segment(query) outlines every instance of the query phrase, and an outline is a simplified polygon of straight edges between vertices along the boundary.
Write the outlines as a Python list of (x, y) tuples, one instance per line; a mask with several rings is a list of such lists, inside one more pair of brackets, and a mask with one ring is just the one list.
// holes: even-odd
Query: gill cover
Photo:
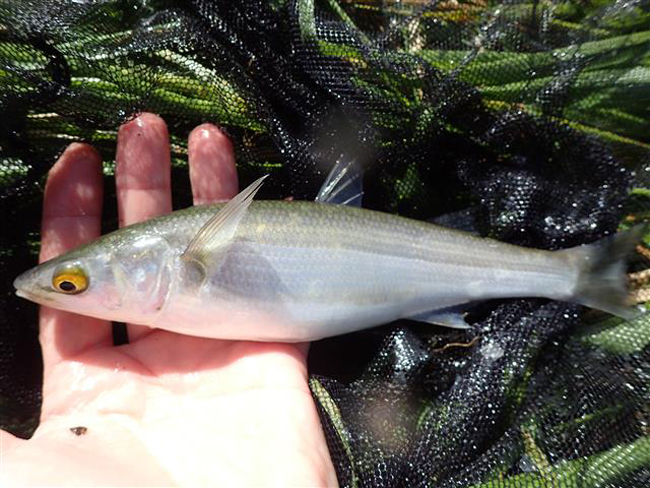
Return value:
[(171, 268), (169, 260), (173, 253), (168, 243), (164, 238), (154, 235), (144, 235), (121, 245), (114, 251), (111, 266), (115, 280), (115, 286), (119, 289), (120, 303), (114, 306), (142, 313), (148, 313), (155, 312), (161, 309), (168, 294), (171, 280)]

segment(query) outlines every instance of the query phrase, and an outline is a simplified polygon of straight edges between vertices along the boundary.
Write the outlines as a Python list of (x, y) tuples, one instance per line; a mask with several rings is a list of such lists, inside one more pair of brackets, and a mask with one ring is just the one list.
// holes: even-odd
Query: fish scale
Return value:
[[(582, 303), (626, 317), (634, 312), (623, 303), (625, 292), (622, 259), (640, 237), (641, 229), (619, 235), (612, 241), (555, 252), (520, 247), (397, 216), (349, 206), (309, 202), (251, 201), (261, 179), (228, 203), (188, 208), (116, 231), (25, 273), (14, 282), (19, 294), (39, 303), (111, 320), (127, 321), (204, 337), (289, 342), (314, 340), (406, 318), (456, 327), (467, 326), (455, 307), (484, 299), (535, 296)], [(65, 272), (66, 266), (80, 269), (90, 277), (87, 289), (77, 294), (56, 293), (52, 284), (53, 277)]]

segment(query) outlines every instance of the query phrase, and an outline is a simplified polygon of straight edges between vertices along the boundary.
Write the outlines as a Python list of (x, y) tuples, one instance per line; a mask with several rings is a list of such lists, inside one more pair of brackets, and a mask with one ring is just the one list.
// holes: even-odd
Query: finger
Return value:
[(215, 125), (205, 123), (197, 127), (190, 133), (188, 141), (189, 168), (194, 204), (198, 205), (231, 198), (238, 193), (238, 182), (233, 147), (227, 136), (220, 131)]
[[(147, 113), (143, 113), (133, 120), (123, 125), (118, 132), (118, 141), (116, 159), (116, 186), (120, 226), (125, 226), (163, 214), (171, 212), (172, 207), (170, 181), (170, 157), (169, 138), (166, 125), (160, 117)], [(151, 331), (149, 327), (127, 324), (129, 341), (133, 341)]]
[[(101, 211), (103, 195), (103, 185), (101, 159), (98, 153), (89, 145), (76, 143), (67, 148), (49, 172), (45, 190), (41, 236), (42, 243), (39, 260), (42, 262), (98, 237), (101, 229)], [(63, 359), (73, 357), (89, 349), (112, 344), (111, 328), (109, 323), (102, 320), (42, 307), (40, 317), (40, 336), (44, 365), (44, 387), (47, 388), (48, 379), (53, 367)]]
[(122, 126), (119, 131), (116, 161), (116, 182), (120, 225), (125, 226), (163, 214), (171, 211), (170, 167), (169, 138), (166, 125), (160, 117), (147, 113), (143, 113), (135, 119)]

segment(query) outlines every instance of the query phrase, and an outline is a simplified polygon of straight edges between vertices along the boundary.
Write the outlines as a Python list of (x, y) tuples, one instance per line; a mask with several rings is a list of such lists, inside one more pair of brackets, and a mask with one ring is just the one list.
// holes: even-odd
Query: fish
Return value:
[(336, 163), (315, 201), (270, 201), (253, 200), (265, 177), (259, 179), (228, 202), (191, 207), (120, 229), (24, 272), (14, 281), (17, 295), (45, 306), (109, 320), (141, 324), (188, 335), (218, 339), (287, 342), (312, 341), (406, 319), (457, 328), (467, 328), (463, 310), (472, 303), (494, 298), (539, 297), (585, 305), (628, 319), (639, 314), (627, 301), (625, 259), (646, 230), (642, 225), (591, 244), (555, 251), (521, 247), (449, 228), (361, 207), (361, 174), (349, 161)]

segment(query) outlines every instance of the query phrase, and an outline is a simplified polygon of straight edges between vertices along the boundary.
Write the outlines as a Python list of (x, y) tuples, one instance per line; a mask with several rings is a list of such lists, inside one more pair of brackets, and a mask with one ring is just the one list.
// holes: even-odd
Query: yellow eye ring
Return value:
[(77, 294), (82, 292), (88, 288), (88, 278), (85, 272), (78, 266), (70, 265), (54, 272), (52, 280), (52, 286), (56, 291), (67, 294)]

